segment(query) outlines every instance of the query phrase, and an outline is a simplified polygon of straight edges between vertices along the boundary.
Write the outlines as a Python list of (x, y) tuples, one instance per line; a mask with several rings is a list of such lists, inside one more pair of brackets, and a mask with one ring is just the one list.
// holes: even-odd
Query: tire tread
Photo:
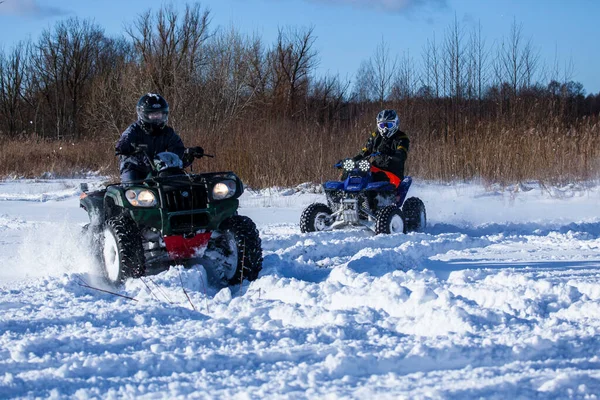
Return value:
[(109, 219), (106, 223), (107, 227), (113, 231), (116, 237), (118, 247), (121, 257), (121, 270), (122, 268), (120, 283), (128, 278), (139, 278), (145, 274), (145, 260), (141, 234), (136, 224), (129, 218), (125, 216), (119, 216)]
[(403, 214), (405, 218), (405, 223), (407, 232), (411, 232), (415, 231), (419, 232), (426, 228), (425, 226), (420, 226), (420, 215), (421, 209), (425, 214), (425, 224), (426, 226), (426, 212), (424, 204), (419, 198), (415, 197), (409, 197), (404, 203), (402, 208)]
[(263, 258), (262, 251), (262, 244), (258, 229), (252, 219), (246, 216), (234, 215), (223, 222), (219, 230), (229, 230), (233, 233), (237, 243), (238, 253), (238, 263), (234, 277), (229, 282), (229, 284), (239, 284), (243, 268), (243, 278), (249, 281), (252, 281), (258, 278), (259, 273), (262, 269)]
[(317, 215), (322, 212), (326, 213), (330, 215), (332, 214), (331, 208), (323, 203), (313, 203), (304, 209), (301, 215), (300, 222), (300, 229), (302, 233), (315, 232), (316, 230), (314, 222)]
[[(375, 230), (375, 234), (390, 234), (390, 224), (392, 216), (395, 214), (399, 215), (404, 221), (404, 218), (400, 209), (394, 205), (389, 205), (379, 210), (376, 217)], [(403, 230), (406, 232), (406, 223)]]

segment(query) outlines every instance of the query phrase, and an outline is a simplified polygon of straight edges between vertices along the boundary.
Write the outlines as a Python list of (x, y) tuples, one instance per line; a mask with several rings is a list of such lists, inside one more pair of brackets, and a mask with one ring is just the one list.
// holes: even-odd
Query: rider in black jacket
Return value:
[[(404, 176), (404, 165), (406, 160), (410, 142), (408, 136), (403, 132), (399, 130), (399, 118), (395, 110), (382, 110), (377, 117), (377, 128), (378, 132), (373, 132), (359, 154), (353, 160), (358, 160), (375, 153), (381, 153), (373, 159), (373, 165), (382, 170), (390, 172), (402, 180)], [(374, 178), (377, 180), (387, 180), (386, 174), (375, 174)]]
[(167, 125), (169, 110), (168, 104), (162, 96), (152, 93), (148, 93), (140, 98), (137, 104), (136, 109), (138, 120), (128, 127), (122, 134), (116, 145), (116, 153), (120, 158), (121, 181), (132, 181), (144, 179), (152, 169), (142, 153), (136, 152), (136, 145), (147, 145), (146, 153), (151, 159), (158, 153), (167, 151), (177, 154), (182, 160), (185, 166), (190, 164), (194, 157), (185, 157), (186, 153), (199, 157), (203, 155), (204, 151), (201, 147), (186, 149), (181, 139), (171, 127)]
[[(354, 162), (363, 159), (373, 154), (378, 153), (374, 158), (372, 165), (383, 171), (371, 173), (373, 181), (388, 181), (398, 186), (404, 177), (404, 165), (406, 160), (410, 142), (408, 136), (403, 132), (399, 130), (399, 118), (395, 110), (385, 110), (381, 111), (377, 116), (377, 132), (372, 132), (365, 146), (361, 149), (360, 153), (353, 158)], [(333, 190), (328, 192), (327, 198), (329, 206), (333, 209), (337, 209), (339, 202), (342, 197), (342, 191)], [(376, 192), (367, 192), (367, 199), (369, 203), (369, 208), (374, 209), (376, 202)], [(344, 171), (341, 177), (342, 180), (346, 179), (348, 172)], [(398, 179), (391, 179), (385, 172), (393, 174)]]

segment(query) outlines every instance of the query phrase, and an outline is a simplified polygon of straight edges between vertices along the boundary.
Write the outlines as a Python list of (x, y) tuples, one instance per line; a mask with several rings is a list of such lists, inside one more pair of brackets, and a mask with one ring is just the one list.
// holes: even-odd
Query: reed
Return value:
[[(600, 123), (594, 119), (583, 119), (570, 126), (516, 128), (493, 122), (478, 122), (472, 126), (464, 125), (461, 130), (444, 135), (406, 127), (411, 141), (411, 148), (407, 164), (407, 173), (421, 179), (447, 182), (477, 179), (504, 184), (536, 180), (554, 184), (595, 179), (600, 171), (600, 147), (595, 144), (600, 134)], [(195, 163), (195, 171), (232, 170), (239, 174), (246, 183), (254, 187), (290, 186), (309, 181), (318, 183), (338, 175), (332, 166), (337, 160), (356, 154), (369, 134), (369, 123), (356, 121), (350, 126), (338, 126), (334, 129), (326, 129), (310, 123), (274, 122), (216, 133), (212, 132), (182, 131), (181, 136), (187, 145), (202, 145), (207, 153), (217, 155), (214, 159), (206, 158)], [(110, 139), (61, 141), (26, 138), (7, 142), (0, 150), (0, 173), (2, 177), (78, 176), (90, 172), (96, 172), (103, 175), (118, 176), (118, 163), (114, 154), (114, 145), (119, 135), (111, 135)]]

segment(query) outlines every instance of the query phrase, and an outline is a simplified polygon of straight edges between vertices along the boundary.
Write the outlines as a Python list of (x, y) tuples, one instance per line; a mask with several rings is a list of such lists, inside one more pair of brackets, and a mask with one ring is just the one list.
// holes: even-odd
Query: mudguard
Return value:
[(406, 176), (401, 182), (399, 186), (398, 185), (397, 196), (397, 203), (400, 208), (404, 202), (410, 187), (412, 183), (412, 179), (410, 176)]
[(344, 182), (338, 181), (327, 181), (329, 182), (325, 182), (323, 185), (324, 190), (344, 190)]
[(350, 176), (344, 183), (344, 190), (348, 192), (359, 192), (365, 189), (366, 186), (369, 182), (369, 178), (368, 176), (362, 177), (358, 177)]

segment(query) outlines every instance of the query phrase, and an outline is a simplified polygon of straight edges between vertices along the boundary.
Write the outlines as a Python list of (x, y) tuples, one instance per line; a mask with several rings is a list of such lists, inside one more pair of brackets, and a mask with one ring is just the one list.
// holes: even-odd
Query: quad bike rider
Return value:
[(192, 265), (200, 258), (204, 267), (217, 284), (232, 284), (255, 279), (262, 267), (261, 241), (254, 222), (248, 217), (238, 215), (239, 198), (243, 192), (243, 183), (233, 172), (224, 172), (197, 174), (188, 173), (183, 169), (198, 158), (209, 157), (200, 147), (186, 149), (178, 135), (168, 125), (168, 103), (158, 94), (146, 94), (140, 100), (136, 108), (139, 119), (124, 132), (117, 144), (116, 151), (120, 158), (121, 183), (112, 184), (101, 190), (89, 191), (87, 185), (83, 184), (80, 205), (89, 213), (90, 221), (85, 230), (92, 236), (95, 252), (99, 259), (104, 276), (110, 283), (118, 284), (129, 278), (143, 276), (149, 267), (163, 268), (174, 263)]
[[(404, 177), (404, 168), (407, 157), (410, 144), (408, 136), (403, 132), (399, 130), (399, 126), (400, 120), (395, 110), (384, 109), (376, 116), (377, 131), (371, 134), (366, 144), (361, 150), (352, 160), (357, 161), (361, 160), (375, 154), (371, 165), (372, 178), (375, 182), (389, 181), (397, 187)], [(369, 198), (370, 203), (377, 200)], [(371, 207), (376, 207), (376, 204), (371, 204)]]
[(305, 209), (301, 218), (301, 231), (307, 232), (330, 229), (348, 225), (363, 225), (372, 229), (377, 233), (390, 233), (405, 232), (424, 229), (426, 222), (425, 207), (420, 199), (413, 197), (404, 201), (412, 181), (412, 177), (404, 177), (404, 167), (410, 142), (406, 134), (399, 130), (399, 118), (395, 110), (382, 110), (376, 117), (377, 132), (373, 132), (365, 145), (357, 156), (337, 162), (336, 167), (344, 169), (340, 181), (325, 182), (324, 187), (328, 204), (315, 203)]
[(167, 102), (160, 94), (149, 93), (142, 96), (137, 103), (136, 109), (138, 120), (129, 126), (122, 134), (116, 145), (116, 153), (120, 159), (120, 167), (121, 181), (126, 182), (144, 179), (152, 169), (144, 154), (135, 151), (135, 146), (142, 145), (147, 145), (146, 155), (151, 159), (157, 154), (163, 152), (170, 152), (176, 154), (183, 162), (185, 168), (191, 164), (195, 156), (201, 158), (205, 151), (200, 147), (186, 149), (182, 141), (173, 128), (167, 125), (169, 113), (169, 106)]

